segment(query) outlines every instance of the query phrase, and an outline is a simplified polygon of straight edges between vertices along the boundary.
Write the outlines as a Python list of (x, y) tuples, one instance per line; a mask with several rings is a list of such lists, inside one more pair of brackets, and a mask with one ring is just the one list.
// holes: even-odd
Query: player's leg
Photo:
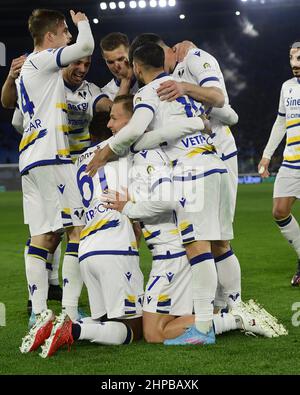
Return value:
[(55, 254), (49, 254), (48, 257), (47, 261), (48, 275), (48, 282), (49, 286), (48, 291), (48, 300), (56, 300), (61, 301), (62, 299), (62, 289), (59, 284), (59, 269), (61, 254), (61, 243), (59, 243), (59, 244), (54, 253)]
[(241, 276), (240, 265), (238, 260), (236, 256), (232, 250), (229, 241), (213, 241), (212, 244), (212, 251), (215, 261), (217, 270), (218, 278), (218, 282), (222, 288), (222, 291), (225, 303), (229, 308), (232, 308), (241, 301)]
[(278, 197), (273, 199), (273, 216), (283, 236), (293, 247), (296, 253), (298, 258), (298, 262), (295, 275), (290, 283), (294, 286), (298, 286), (300, 283), (300, 229), (299, 224), (296, 219), (291, 213), (292, 207), (296, 200), (296, 197)]
[(74, 322), (78, 317), (78, 303), (79, 299), (82, 289), (83, 283), (80, 272), (80, 268), (78, 256), (79, 241), (80, 237), (81, 227), (71, 227), (73, 228), (68, 228), (67, 232), (68, 242), (66, 248), (65, 254), (64, 254), (62, 270), (63, 286), (62, 309)]

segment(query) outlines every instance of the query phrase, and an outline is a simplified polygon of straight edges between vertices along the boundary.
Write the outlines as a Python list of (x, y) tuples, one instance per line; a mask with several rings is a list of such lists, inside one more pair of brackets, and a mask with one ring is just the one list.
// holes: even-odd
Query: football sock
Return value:
[(28, 285), (30, 293), (30, 297), (32, 302), (32, 309), (35, 314), (40, 314), (43, 310), (47, 309), (47, 305), (48, 277), (46, 266), (48, 251), (47, 249), (30, 244), (26, 260), (26, 273)]
[(49, 270), (48, 272), (48, 276), (49, 284), (52, 285), (59, 285), (59, 266), (61, 254), (61, 244), (59, 244), (54, 253), (55, 254), (51, 254), (52, 256), (52, 260), (51, 257), (48, 257), (48, 262), (51, 262), (52, 264), (52, 270)]
[(78, 301), (82, 290), (83, 282), (81, 277), (79, 261), (78, 256), (78, 249), (79, 243), (70, 241), (67, 245), (66, 252), (64, 256), (62, 271), (63, 281), (63, 294), (62, 303), (63, 311), (68, 314), (72, 321), (76, 320), (78, 317)]
[(217, 272), (218, 276), (218, 280), (223, 289), (225, 300), (228, 306), (232, 308), (241, 302), (241, 273), (239, 261), (231, 249), (215, 259)]
[(298, 223), (292, 214), (290, 214), (287, 218), (279, 220), (275, 220), (282, 234), (285, 238), (294, 248), (296, 252), (299, 259), (300, 259), (300, 228)]
[(198, 330), (203, 333), (208, 333), (212, 325), (213, 313), (213, 305), (217, 284), (217, 274), (213, 257), (211, 253), (204, 253), (190, 259), (190, 262), (192, 274), (192, 293), (195, 316), (195, 325)]
[[(81, 329), (79, 337), (79, 340), (88, 340), (94, 343), (104, 344), (108, 345), (112, 345), (129, 344), (132, 340), (132, 331), (130, 327), (127, 327), (124, 323), (111, 321), (104, 322), (98, 321), (93, 324), (79, 324), (75, 323), (75, 325), (80, 325)], [(75, 337), (76, 335), (76, 328), (75, 330)], [(72, 329), (72, 335), (73, 333), (73, 327)]]
[(238, 328), (235, 317), (230, 313), (223, 313), (219, 314), (215, 314), (213, 318), (214, 326), (215, 330), (215, 334), (219, 334), (233, 330), (238, 329)]
[[(25, 245), (24, 250), (24, 254), (25, 268), (25, 272), (27, 269), (27, 263), (28, 251), (31, 239), (30, 237), (29, 237)], [(31, 296), (30, 291), (28, 286), (28, 300), (31, 300)]]

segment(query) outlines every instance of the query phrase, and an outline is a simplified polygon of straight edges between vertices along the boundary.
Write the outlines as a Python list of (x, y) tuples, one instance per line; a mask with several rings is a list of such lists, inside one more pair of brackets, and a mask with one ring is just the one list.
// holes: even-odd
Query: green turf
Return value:
[[(232, 245), (241, 262), (243, 294), (244, 300), (254, 297), (282, 321), (289, 331), (289, 336), (272, 339), (248, 337), (238, 332), (229, 333), (218, 337), (216, 346), (167, 347), (162, 345), (150, 345), (142, 341), (128, 346), (101, 346), (78, 341), (69, 354), (65, 349), (60, 350), (54, 357), (46, 360), (39, 357), (37, 352), (22, 356), (18, 348), (22, 338), (27, 330), (26, 293), (23, 257), (23, 248), (27, 235), (27, 229), (22, 223), (22, 212), (21, 193), (0, 193), (0, 302), (5, 303), (7, 314), (7, 327), (0, 327), (0, 374), (168, 374), (300, 374), (300, 327), (292, 326), (292, 304), (300, 301), (300, 289), (291, 289), (290, 280), (295, 271), (296, 255), (280, 234), (272, 219), (271, 213), (272, 197), (272, 184), (244, 185), (239, 188), (235, 230), (236, 238)], [(142, 266), (144, 273), (148, 273), (150, 262), (149, 254), (143, 251), (142, 258)], [(296, 204), (294, 213), (300, 220), (300, 205)], [(80, 303), (87, 309), (86, 292)], [(59, 305), (52, 302), (51, 307), (59, 312)]]

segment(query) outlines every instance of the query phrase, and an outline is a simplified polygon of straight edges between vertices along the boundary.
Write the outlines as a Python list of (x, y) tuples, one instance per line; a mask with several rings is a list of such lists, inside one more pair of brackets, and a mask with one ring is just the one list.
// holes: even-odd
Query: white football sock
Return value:
[(241, 273), (239, 261), (231, 249), (224, 254), (216, 258), (215, 259), (217, 272), (218, 276), (218, 280), (223, 289), (225, 300), (228, 306), (232, 308), (240, 303), (241, 299)]
[(46, 267), (46, 263), (48, 252), (48, 250), (34, 245), (30, 245), (28, 251), (26, 262), (26, 275), (30, 293), (30, 297), (32, 302), (32, 309), (35, 314), (40, 314), (43, 310), (47, 309), (47, 303), (48, 281), (48, 275)]
[(230, 313), (222, 313), (220, 314), (215, 314), (213, 318), (214, 325), (215, 329), (215, 333), (216, 335), (233, 330), (239, 329), (238, 328), (235, 317)]
[(192, 274), (192, 292), (195, 316), (195, 325), (198, 330), (203, 333), (207, 333), (210, 329), (212, 325), (213, 313), (213, 303), (217, 286), (217, 274), (213, 257), (211, 253), (203, 253), (189, 260), (190, 262)]
[(78, 256), (78, 243), (70, 241), (67, 246), (66, 252), (64, 257), (62, 270), (63, 282), (63, 289), (62, 306), (64, 311), (68, 314), (72, 321), (75, 321), (78, 317), (78, 302), (81, 292), (83, 284), (80, 271), (80, 266)]
[[(53, 254), (49, 254), (48, 258), (48, 262), (52, 262), (52, 270), (49, 270), (48, 273), (48, 280), (50, 285), (59, 285), (59, 268), (61, 253), (61, 243), (60, 243)], [(52, 260), (50, 256), (50, 255), (52, 255)]]
[(112, 321), (102, 322), (98, 321), (94, 324), (79, 324), (81, 328), (81, 332), (79, 340), (88, 340), (94, 343), (109, 345), (117, 345), (129, 343), (131, 339), (132, 333), (131, 329), (124, 324), (120, 322), (116, 322)]
[(280, 220), (276, 220), (277, 225), (278, 225), (281, 232), (284, 237), (294, 248), (297, 254), (299, 260), (300, 258), (300, 228), (298, 223), (292, 214), (290, 214), (287, 218)]

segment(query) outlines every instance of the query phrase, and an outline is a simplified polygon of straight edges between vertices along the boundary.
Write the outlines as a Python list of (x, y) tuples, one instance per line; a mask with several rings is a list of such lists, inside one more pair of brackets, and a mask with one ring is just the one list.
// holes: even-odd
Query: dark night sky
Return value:
[[(141, 32), (154, 32), (160, 34), (170, 46), (184, 39), (191, 40), (217, 58), (223, 70), (232, 104), (241, 119), (234, 130), (241, 157), (258, 159), (267, 140), (276, 115), (281, 84), (291, 76), (288, 55), (289, 46), (293, 41), (300, 40), (299, 22), (300, 10), (300, 0), (265, 0), (265, 4), (260, 4), (260, 0), (241, 2), (241, 0), (177, 0), (177, 6), (173, 8), (154, 10), (149, 9), (99, 12), (99, 0), (29, 1), (1, 0), (0, 11), (0, 41), (7, 45), (7, 67), (0, 67), (0, 83), (2, 84), (8, 71), (11, 60), (22, 53), (31, 51), (31, 39), (27, 31), (27, 19), (33, 8), (48, 8), (59, 9), (67, 14), (70, 8), (86, 12), (90, 19), (98, 16), (100, 23), (92, 26), (96, 44), (93, 63), (87, 79), (102, 86), (111, 78), (100, 56), (98, 44), (102, 36), (112, 31), (122, 31), (132, 39)], [(1, 145), (14, 150), (16, 136), (8, 130), (7, 124), (10, 120), (12, 113), (0, 107), (0, 164), (1, 160)], [(69, 17), (68, 22), (71, 32), (77, 35)], [(183, 12), (187, 18), (181, 22), (177, 16)], [(235, 15), (236, 10), (241, 12), (240, 16)]]

